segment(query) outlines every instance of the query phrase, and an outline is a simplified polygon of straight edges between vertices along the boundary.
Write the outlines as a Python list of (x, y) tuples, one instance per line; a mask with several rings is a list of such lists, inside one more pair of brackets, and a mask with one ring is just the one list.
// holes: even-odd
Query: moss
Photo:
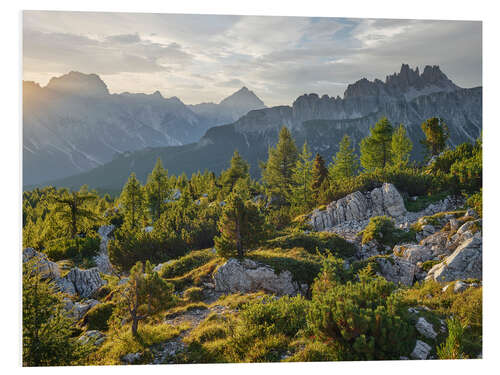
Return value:
[(441, 260), (430, 260), (423, 262), (423, 263), (421, 267), (425, 272), (427, 272), (433, 267), (441, 262)]

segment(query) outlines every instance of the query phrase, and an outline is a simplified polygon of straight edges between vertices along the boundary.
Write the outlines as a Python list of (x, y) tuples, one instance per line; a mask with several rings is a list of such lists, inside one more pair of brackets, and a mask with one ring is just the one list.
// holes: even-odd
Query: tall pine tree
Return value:
[(449, 131), (447, 126), (442, 119), (434, 117), (429, 119), (422, 123), (421, 127), (424, 133), (426, 138), (423, 140), (421, 142), (427, 150), (428, 157), (436, 156), (440, 154), (444, 150), (446, 146), (446, 142), (449, 136)]
[(360, 146), (361, 156), (360, 158), (362, 167), (369, 171), (378, 168), (384, 168), (390, 164), (391, 160), (391, 147), (393, 128), (391, 124), (386, 117), (382, 117), (370, 131), (370, 135), (362, 140)]
[(291, 188), (293, 181), (293, 168), (295, 167), (298, 156), (297, 148), (289, 130), (284, 125), (280, 130), (278, 142), (275, 148), (270, 147), (268, 159), (266, 163), (261, 166), (263, 169), (263, 180), (268, 192), (269, 196), (276, 196), (282, 203), (287, 202), (290, 196)]
[(165, 207), (165, 202), (171, 198), (172, 194), (172, 190), (169, 184), (168, 171), (164, 169), (160, 158), (158, 158), (155, 166), (148, 178), (145, 187), (147, 202), (151, 215), (152, 221), (154, 222), (159, 219)]
[(124, 214), (124, 229), (134, 231), (141, 229), (145, 218), (145, 197), (143, 188), (133, 172), (132, 172), (121, 193), (120, 200)]
[(359, 169), (359, 160), (356, 154), (353, 146), (351, 146), (351, 141), (349, 135), (344, 135), (339, 145), (339, 152), (332, 158), (332, 162), (329, 173), (331, 178), (333, 181), (340, 180), (347, 178), (352, 177), (356, 175)]
[(264, 219), (257, 206), (249, 201), (245, 201), (237, 194), (231, 193), (227, 203), (224, 207), (223, 212), (218, 224), (220, 235), (214, 238), (215, 246), (219, 255), (224, 257), (237, 256), (241, 258), (250, 247), (257, 244), (261, 239), (263, 232)]
[(230, 162), (230, 168), (224, 171), (221, 175), (221, 182), (223, 186), (224, 193), (227, 194), (231, 192), (233, 188), (237, 181), (241, 178), (245, 179), (245, 178), (249, 177), (249, 166), (247, 162), (243, 159), (236, 149)]
[(392, 161), (395, 166), (404, 166), (408, 165), (410, 159), (410, 155), (413, 145), (410, 139), (407, 135), (405, 127), (401, 124), (393, 133), (391, 143), (391, 147)]
[(308, 147), (307, 142), (305, 142), (301, 153), (293, 170), (293, 184), (291, 198), (291, 203), (294, 208), (295, 209), (300, 212), (305, 212), (312, 208), (314, 204), (314, 198), (312, 192), (312, 165), (313, 167), (312, 155)]
[(317, 153), (313, 163), (312, 171), (311, 188), (314, 200), (316, 203), (320, 201), (322, 196), (325, 194), (328, 187), (328, 169), (326, 168), (324, 159)]

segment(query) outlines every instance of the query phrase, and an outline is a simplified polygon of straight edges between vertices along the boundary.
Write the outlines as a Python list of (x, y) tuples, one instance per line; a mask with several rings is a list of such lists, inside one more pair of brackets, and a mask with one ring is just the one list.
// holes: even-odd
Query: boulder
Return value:
[(433, 279), (437, 281), (442, 281), (447, 282), (462, 279), (474, 278), (477, 279), (482, 279), (482, 242), (481, 233), (477, 232), (473, 237), (466, 240), (458, 246), (454, 252), (440, 263), (431, 268), (428, 273), (426, 279)]
[(98, 229), (98, 233), (101, 238), (99, 254), (94, 257), (94, 261), (99, 271), (104, 274), (112, 274), (112, 266), (109, 259), (108, 247), (107, 246), (110, 239), (110, 236), (115, 228), (115, 225), (106, 225), (102, 226)]
[(80, 297), (87, 298), (91, 297), (101, 286), (105, 285), (105, 283), (102, 279), (97, 268), (92, 268), (87, 270), (83, 270), (75, 267), (69, 271), (67, 275), (56, 280), (56, 284), (62, 292), (72, 295), (78, 294)]
[(391, 256), (389, 257), (382, 257), (376, 258), (376, 262), (378, 263), (379, 267), (378, 273), (389, 281), (393, 282), (396, 284), (400, 283), (404, 285), (411, 286), (413, 283), (415, 272), (416, 267), (411, 263), (405, 260), (395, 256)]
[(464, 291), (470, 286), (459, 279), (458, 281), (456, 281), (453, 289), (454, 293), (459, 293)]
[(137, 353), (129, 353), (125, 355), (121, 358), (122, 362), (126, 364), (133, 364), (137, 363), (141, 360), (142, 356), (143, 355), (139, 352), (135, 352)]
[(420, 340), (416, 340), (416, 344), (414, 349), (410, 355), (410, 356), (415, 359), (422, 360), (428, 359), (427, 358), (429, 354), (432, 349), (428, 344)]
[(215, 291), (229, 293), (249, 293), (262, 290), (277, 295), (295, 295), (307, 292), (307, 285), (300, 285), (292, 279), (292, 274), (287, 270), (277, 273), (269, 266), (248, 259), (242, 260), (231, 258), (224, 264), (218, 268), (214, 275)]
[(86, 331), (78, 340), (81, 344), (86, 344), (92, 341), (95, 346), (99, 346), (104, 342), (106, 338), (105, 334), (97, 330), (89, 330), (91, 331)]
[(100, 302), (94, 299), (90, 299), (82, 302), (73, 303), (69, 298), (64, 298), (65, 304), (64, 308), (69, 314), (69, 316), (76, 320), (80, 320), (90, 309), (100, 303)]
[(427, 338), (434, 339), (437, 337), (437, 333), (436, 333), (432, 324), (427, 321), (424, 317), (419, 317), (415, 327), (420, 334)]
[(315, 209), (310, 216), (310, 223), (314, 230), (321, 231), (335, 226), (344, 222), (365, 220), (373, 216), (387, 215), (393, 217), (397, 217), (405, 214), (406, 212), (403, 199), (395, 187), (389, 183), (384, 183), (381, 188), (377, 188), (367, 193), (362, 193), (358, 191), (350, 194), (345, 197), (330, 203), (325, 210)]
[(38, 252), (32, 248), (25, 248), (23, 251), (23, 263), (33, 260), (33, 268), (35, 268), (37, 272), (41, 274), (42, 278), (46, 279), (50, 279), (54, 280), (60, 277), (60, 273), (59, 266), (55, 263), (49, 260), (45, 254)]

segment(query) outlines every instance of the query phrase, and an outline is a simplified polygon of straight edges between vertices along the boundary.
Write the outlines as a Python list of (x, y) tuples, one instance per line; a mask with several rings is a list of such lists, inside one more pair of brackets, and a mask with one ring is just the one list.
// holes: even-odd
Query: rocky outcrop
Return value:
[(314, 210), (310, 217), (310, 223), (314, 230), (321, 231), (345, 222), (365, 220), (373, 216), (388, 215), (386, 216), (397, 217), (405, 214), (406, 212), (403, 199), (393, 184), (388, 183), (384, 183), (381, 188), (377, 188), (367, 193), (355, 192), (329, 204), (325, 210)]
[(393, 256), (388, 257), (379, 257), (375, 259), (379, 267), (378, 273), (389, 281), (393, 282), (396, 284), (400, 283), (404, 285), (411, 286), (413, 283), (415, 271), (415, 266), (409, 262), (403, 259)]
[(224, 264), (218, 268), (214, 275), (215, 289), (218, 292), (231, 293), (247, 293), (259, 291), (263, 291), (277, 295), (296, 295), (300, 293), (304, 294), (307, 290), (307, 284), (301, 285), (297, 282), (293, 280), (292, 274), (287, 270), (278, 273), (272, 268), (268, 266), (249, 259), (241, 260), (231, 258)]
[(23, 251), (23, 264), (29, 261), (33, 261), (33, 267), (41, 274), (42, 278), (54, 280), (60, 278), (60, 273), (59, 266), (55, 263), (49, 260), (45, 254), (38, 252), (32, 248), (25, 248)]
[(100, 346), (104, 342), (106, 338), (105, 334), (97, 330), (89, 330), (91, 331), (87, 331), (77, 340), (82, 344), (92, 343), (96, 346)]
[(109, 259), (109, 254), (107, 245), (110, 239), (111, 234), (116, 227), (113, 225), (106, 225), (102, 226), (98, 229), (98, 233), (101, 238), (100, 245), (100, 249), (98, 254), (94, 257), (94, 261), (99, 271), (104, 274), (112, 274), (112, 266)]
[(78, 295), (83, 298), (89, 298), (101, 287), (106, 284), (101, 277), (97, 268), (92, 268), (87, 270), (83, 270), (78, 268), (74, 268), (69, 271), (67, 275), (56, 280), (56, 284), (62, 292), (72, 295)]
[(482, 241), (481, 232), (477, 232), (473, 237), (466, 240), (459, 246), (456, 249), (451, 255), (447, 257), (440, 263), (431, 268), (427, 275), (426, 279), (433, 279), (437, 281), (442, 281), (447, 282), (462, 279), (474, 278), (477, 279), (482, 279)]
[(413, 359), (423, 360), (427, 359), (428, 356), (432, 349), (431, 346), (424, 342), (420, 340), (416, 340), (416, 344), (414, 349), (410, 355)]
[(68, 298), (63, 299), (65, 303), (64, 310), (67, 311), (69, 316), (76, 320), (80, 320), (90, 309), (100, 303), (98, 300), (92, 299), (86, 300), (82, 302), (74, 302)]

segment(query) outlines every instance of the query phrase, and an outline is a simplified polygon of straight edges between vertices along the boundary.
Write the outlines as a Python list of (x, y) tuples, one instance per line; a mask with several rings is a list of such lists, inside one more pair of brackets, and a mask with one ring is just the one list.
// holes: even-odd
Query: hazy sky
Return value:
[(177, 96), (188, 104), (211, 101), (218, 102), (244, 85), (255, 92), (267, 105), (291, 104), (296, 97), (305, 93), (342, 95), (347, 85), (363, 77), (384, 79), (387, 75), (399, 70), (402, 62), (413, 66), (437, 65), (459, 86), (470, 87), (482, 85), (482, 34), (480, 22), (286, 17), (187, 15), (114, 13), (26, 11), (24, 15), (23, 40), (24, 79), (37, 81), (44, 86), (52, 76), (59, 76), (72, 70), (99, 74), (113, 94), (125, 91), (151, 93), (158, 90), (166, 97)]

